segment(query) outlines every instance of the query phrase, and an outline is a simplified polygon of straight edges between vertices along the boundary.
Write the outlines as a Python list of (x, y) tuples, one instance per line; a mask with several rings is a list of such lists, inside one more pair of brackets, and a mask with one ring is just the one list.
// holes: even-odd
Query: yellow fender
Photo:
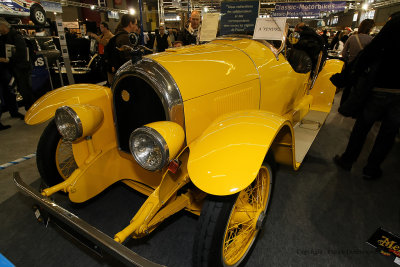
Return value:
[(108, 103), (111, 103), (112, 95), (110, 88), (92, 84), (76, 84), (63, 87), (49, 92), (37, 100), (28, 111), (25, 116), (25, 122), (30, 125), (40, 124), (54, 117), (56, 109), (64, 105), (81, 104), (98, 103), (102, 97), (103, 102), (105, 98)]
[(197, 187), (207, 193), (215, 195), (228, 195), (236, 193), (244, 189), (253, 182), (266, 155), (271, 145), (281, 128), (286, 125), (292, 128), (291, 123), (279, 115), (263, 111), (255, 111), (251, 110), (227, 114), (219, 118), (210, 125), (202, 134), (202, 135), (189, 145), (190, 151), (188, 162), (188, 170), (190, 178)]
[(313, 102), (311, 108), (313, 110), (315, 110), (329, 113), (331, 109), (334, 96), (336, 92), (336, 88), (329, 79), (332, 75), (341, 71), (343, 67), (343, 61), (335, 59), (330, 59), (332, 60), (327, 60), (323, 69), (319, 74), (317, 79), (313, 87), (310, 91), (310, 93), (313, 97)]

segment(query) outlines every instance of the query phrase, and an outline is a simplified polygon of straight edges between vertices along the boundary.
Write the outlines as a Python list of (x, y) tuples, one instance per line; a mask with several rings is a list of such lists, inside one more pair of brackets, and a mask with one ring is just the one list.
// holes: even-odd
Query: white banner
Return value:
[(286, 18), (257, 18), (257, 19), (254, 31), (253, 39), (266, 40), (282, 40), (283, 35), (285, 30)]
[(206, 41), (210, 41), (216, 38), (216, 36), (218, 28), (218, 23), (220, 15), (220, 13), (205, 13), (203, 17), (201, 28), (200, 39), (201, 42)]

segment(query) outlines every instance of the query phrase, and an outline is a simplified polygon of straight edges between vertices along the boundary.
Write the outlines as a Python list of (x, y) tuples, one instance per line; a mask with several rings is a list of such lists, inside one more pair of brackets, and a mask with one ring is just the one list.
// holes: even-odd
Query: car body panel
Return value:
[(189, 144), (202, 134), (204, 131), (215, 119), (224, 114), (242, 110), (253, 109), (258, 109), (259, 105), (260, 92), (259, 87), (259, 80), (256, 79), (233, 86), (196, 98), (184, 102), (185, 115), (186, 137), (187, 144)]
[(183, 101), (185, 101), (227, 88), (242, 83), (259, 78), (258, 73), (253, 63), (246, 54), (234, 47), (221, 44), (215, 44), (211, 43), (206, 45), (194, 46), (189, 49), (184, 47), (182, 48), (170, 49), (169, 52), (151, 55), (149, 57), (161, 64), (172, 76), (180, 89)]
[(313, 87), (310, 91), (310, 93), (313, 97), (313, 102), (311, 108), (313, 110), (321, 111), (329, 113), (332, 107), (332, 103), (334, 96), (336, 92), (336, 87), (330, 82), (329, 78), (334, 74), (340, 72), (343, 66), (343, 61), (333, 59), (327, 61), (323, 69), (319, 74), (317, 79)]
[(64, 105), (79, 104), (83, 103), (87, 104), (91, 103), (97, 99), (104, 98), (108, 101), (112, 101), (112, 95), (110, 89), (106, 87), (98, 85), (88, 84), (76, 84), (59, 88), (59, 89), (49, 92), (45, 95), (38, 99), (32, 107), (27, 111), (25, 118), (25, 122), (29, 125), (33, 125), (42, 123), (48, 120), (54, 116), (56, 109)]
[(202, 190), (210, 194), (217, 195), (228, 195), (236, 193), (244, 189), (254, 180), (265, 157), (276, 135), (284, 125), (290, 125), (290, 122), (275, 114), (263, 111), (254, 110), (231, 113), (220, 117), (209, 126), (198, 139), (189, 146), (190, 150), (188, 165), (188, 170), (190, 178), (195, 185)]
[(103, 148), (96, 158), (82, 166), (79, 170), (81, 170), (71, 182), (73, 186), (70, 191), (69, 197), (72, 202), (81, 203), (97, 195), (114, 183), (121, 180), (127, 179), (145, 184), (151, 188), (156, 188), (161, 181), (161, 172), (151, 172), (144, 169), (137, 164), (132, 155), (119, 151), (116, 144), (109, 144)]
[[(244, 52), (253, 62), (259, 74), (260, 80), (261, 95), (260, 96), (260, 109), (270, 111), (274, 113), (282, 115), (286, 113), (297, 105), (304, 94), (305, 85), (309, 74), (296, 73), (281, 53), (277, 56), (264, 43), (251, 40), (252, 39), (240, 39), (236, 40), (226, 39), (221, 40), (215, 40), (214, 43), (221, 43), (233, 46)], [(276, 101), (276, 99), (280, 99), (280, 101)]]
[(39, 3), (38, 1), (26, 0), (4, 0), (0, 1), (0, 15), (13, 16), (30, 16), (30, 9), (33, 4)]

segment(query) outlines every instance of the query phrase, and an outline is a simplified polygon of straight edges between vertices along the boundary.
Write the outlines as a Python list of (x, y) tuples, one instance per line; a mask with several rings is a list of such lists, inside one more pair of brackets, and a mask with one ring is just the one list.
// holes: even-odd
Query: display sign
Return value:
[(275, 11), (271, 13), (273, 17), (294, 17), (315, 16), (319, 16), (320, 12), (328, 11), (335, 12), (343, 11), (345, 9), (346, 3), (345, 1), (334, 1), (330, 2), (306, 2), (284, 3), (275, 3)]
[(61, 3), (51, 2), (41, 0), (40, 3), (46, 12), (54, 12), (61, 13), (63, 12), (62, 9)]
[(254, 29), (255, 22), (258, 15), (259, 2), (257, 1), (225, 2), (227, 1), (221, 3), (221, 16), (220, 31), (221, 35), (234, 34), (252, 34)]
[(119, 19), (119, 13), (116, 11), (108, 11), (107, 14), (108, 18), (111, 19)]
[(257, 19), (254, 31), (253, 39), (272, 40), (282, 40), (282, 38), (285, 32), (286, 18), (257, 18)]
[(206, 41), (210, 41), (216, 38), (218, 28), (218, 24), (220, 16), (220, 13), (207, 13), (203, 16), (200, 36), (200, 40), (201, 42)]
[(400, 238), (397, 236), (389, 232), (382, 229), (383, 228), (378, 228), (376, 231), (367, 242), (369, 244), (380, 250), (381, 254), (385, 255), (386, 256), (395, 256), (400, 257)]
[(74, 21), (72, 22), (62, 22), (62, 24), (64, 28), (79, 29), (79, 23), (78, 21)]

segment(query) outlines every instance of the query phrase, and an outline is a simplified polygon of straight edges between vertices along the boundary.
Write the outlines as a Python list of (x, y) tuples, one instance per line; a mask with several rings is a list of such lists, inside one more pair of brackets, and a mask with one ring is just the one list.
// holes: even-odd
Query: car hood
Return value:
[[(240, 41), (227, 41), (221, 42), (217, 41), (202, 45), (181, 47), (169, 49), (165, 52), (151, 55), (148, 57), (162, 65), (172, 76), (179, 88), (183, 101), (185, 101), (252, 80), (259, 79), (258, 67), (250, 55), (252, 51), (247, 51), (241, 47), (248, 47), (257, 42), (252, 40), (244, 39)], [(273, 55), (271, 51), (271, 59)]]

